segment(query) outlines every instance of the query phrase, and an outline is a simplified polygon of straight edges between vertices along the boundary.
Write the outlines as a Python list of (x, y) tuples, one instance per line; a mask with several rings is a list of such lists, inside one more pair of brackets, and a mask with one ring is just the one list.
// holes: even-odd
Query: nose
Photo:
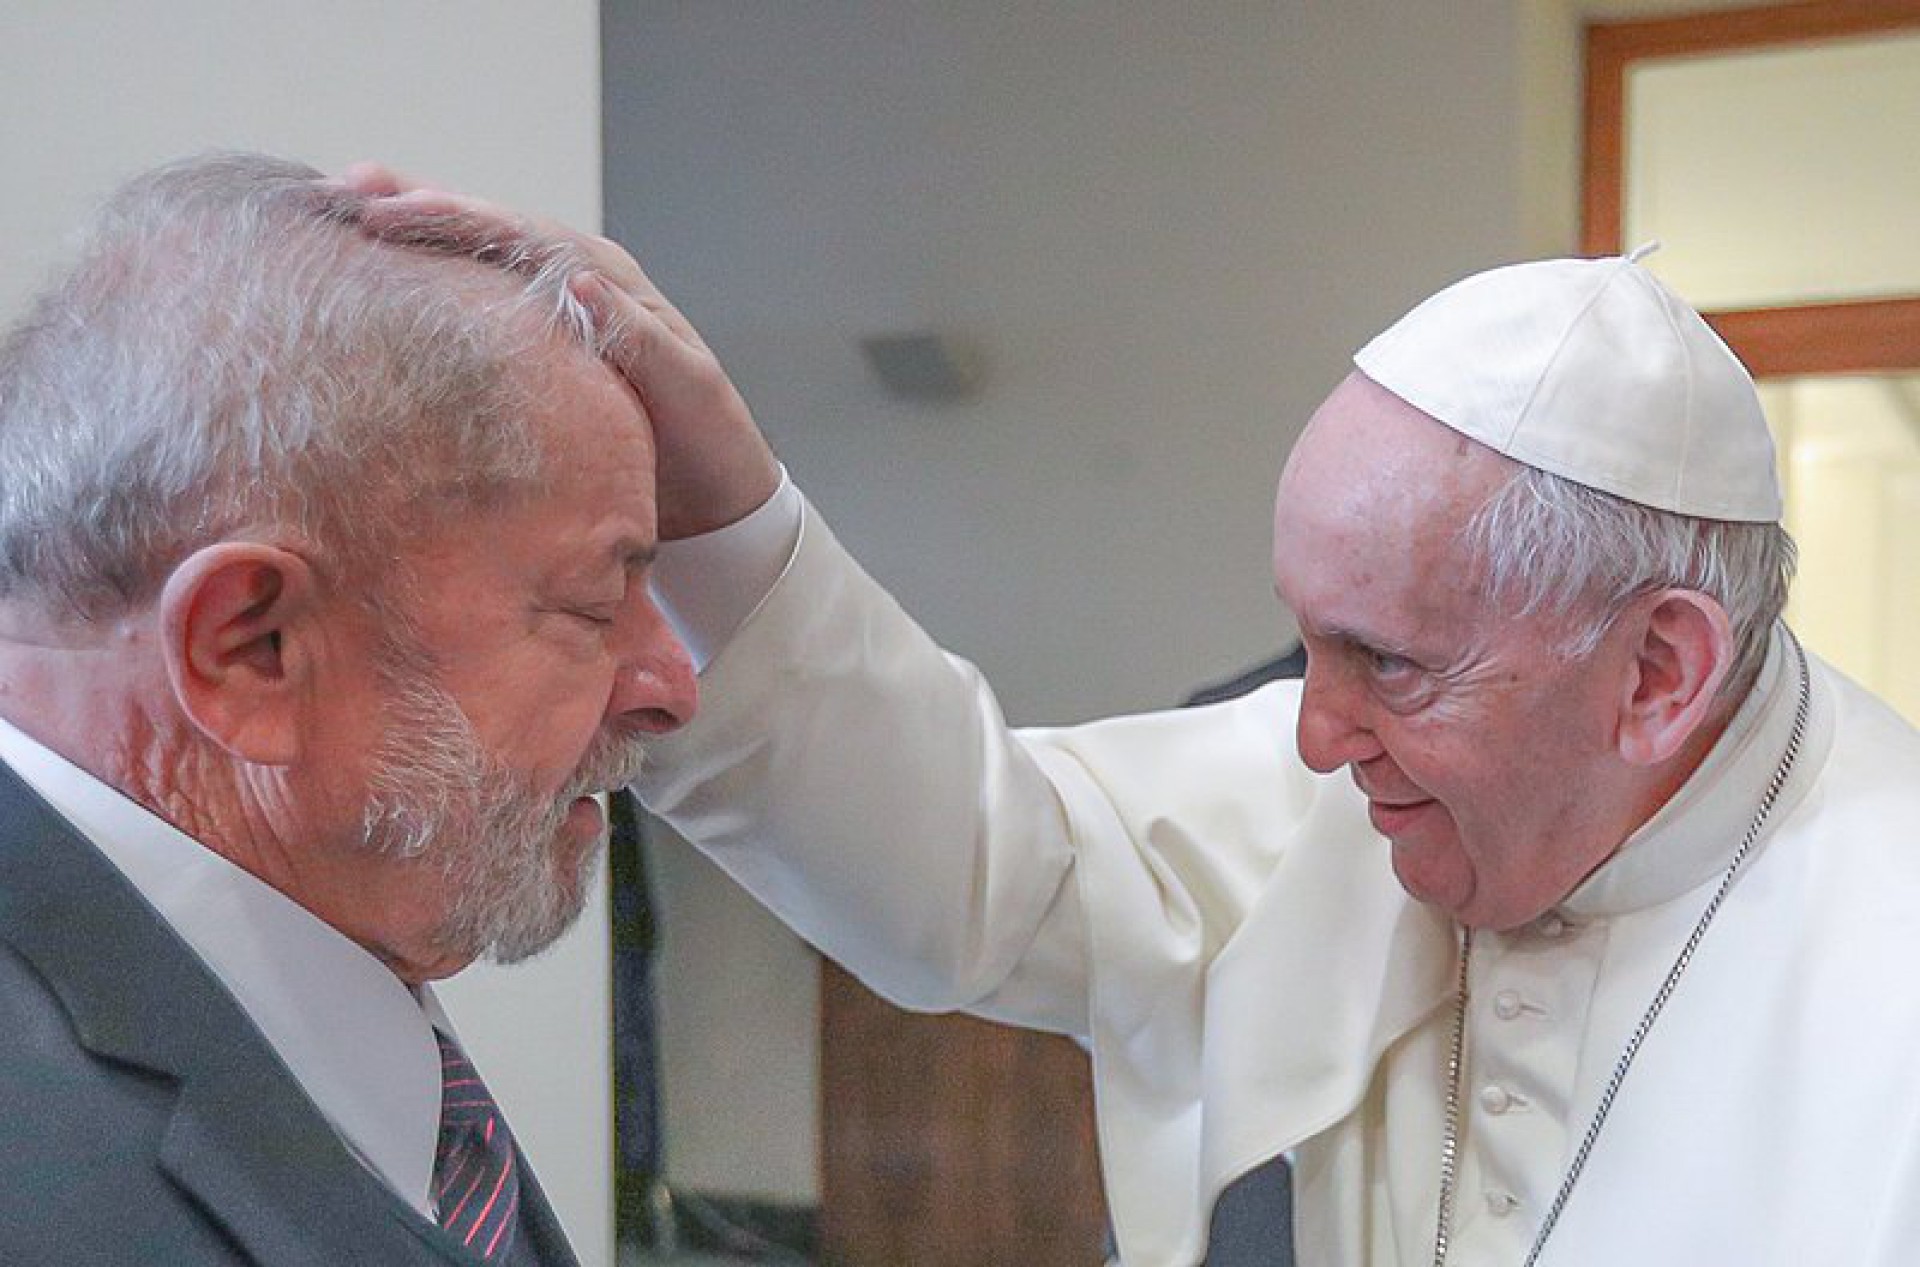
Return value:
[(685, 646), (650, 598), (641, 598), (623, 623), (628, 623), (608, 707), (609, 719), (631, 730), (654, 735), (670, 733), (691, 721), (698, 709), (698, 683), (692, 660)]
[(1335, 665), (1323, 664), (1310, 657), (1304, 681), (1296, 728), (1296, 743), (1303, 762), (1318, 773), (1331, 773), (1347, 765), (1361, 763), (1381, 754), (1382, 748), (1365, 720), (1365, 703), (1359, 687)]

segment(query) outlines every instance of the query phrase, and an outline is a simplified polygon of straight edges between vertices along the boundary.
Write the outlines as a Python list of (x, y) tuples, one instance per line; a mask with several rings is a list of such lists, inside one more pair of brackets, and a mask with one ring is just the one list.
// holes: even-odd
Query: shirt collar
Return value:
[(430, 1187), (441, 1100), (440, 1062), (431, 1023), (445, 1019), (429, 989), (414, 993), (372, 954), (278, 891), (0, 719), (0, 757), (117, 866), (170, 926), (193, 949), (243, 1008), (300, 1085), (357, 1156), (407, 1202), (431, 1218)]
[[(1799, 700), (1799, 654), (1783, 626), (1776, 625), (1762, 670), (1754, 686), (1711, 751), (1678, 792), (1623, 844), (1619, 851), (1549, 914), (1573, 921), (1611, 917), (1650, 908), (1689, 892), (1723, 872), (1744, 837), (1786, 751)], [(1811, 712), (1808, 730), (1793, 775), (1769, 816), (1769, 831), (1785, 817), (1811, 782), (1811, 772), (1818, 768), (1831, 724), (1831, 702), (1810, 665)]]

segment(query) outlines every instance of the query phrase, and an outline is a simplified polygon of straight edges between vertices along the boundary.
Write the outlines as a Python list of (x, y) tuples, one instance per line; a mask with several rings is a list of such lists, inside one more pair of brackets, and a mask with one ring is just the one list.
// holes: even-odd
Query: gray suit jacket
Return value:
[[(411, 1208), (354, 1158), (234, 1000), (110, 862), (0, 763), (0, 1263), (223, 1265), (472, 1264), (476, 1259)], [(523, 1159), (522, 1262), (575, 1267), (565, 1237)]]

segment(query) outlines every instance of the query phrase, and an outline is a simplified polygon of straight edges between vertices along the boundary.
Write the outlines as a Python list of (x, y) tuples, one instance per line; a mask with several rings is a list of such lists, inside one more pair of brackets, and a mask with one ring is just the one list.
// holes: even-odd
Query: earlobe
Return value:
[(251, 542), (226, 542), (197, 551), (174, 570), (160, 598), (161, 630), (170, 685), (183, 711), (208, 739), (239, 758), (259, 764), (284, 765), (298, 755), (301, 704), (308, 668), (301, 638), (313, 607), (315, 582), (311, 569), (299, 556), (281, 548)]
[(1678, 754), (1712, 716), (1719, 691), (1731, 666), (1733, 645), (1730, 622), (1719, 602), (1694, 590), (1670, 589), (1647, 596), (1645, 614), (1636, 623), (1637, 644), (1632, 648), (1633, 665), (1622, 701), (1618, 740), (1620, 755), (1631, 764), (1656, 766)]

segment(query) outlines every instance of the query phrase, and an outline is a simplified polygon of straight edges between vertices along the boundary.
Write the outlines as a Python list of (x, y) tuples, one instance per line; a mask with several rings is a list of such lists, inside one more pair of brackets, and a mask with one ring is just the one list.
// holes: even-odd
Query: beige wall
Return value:
[[(63, 238), (93, 202), (125, 175), (164, 159), (211, 147), (263, 148), (329, 168), (369, 156), (579, 223), (597, 224), (600, 208), (598, 10), (591, 0), (101, 0), (8, 0), (0, 9), (0, 177), (0, 321), (10, 322), (59, 258)], [(507, 1108), (588, 1267), (611, 1264), (607, 929), (603, 918), (591, 919), (548, 958), (523, 970), (469, 972), (444, 994), (478, 1062)]]

